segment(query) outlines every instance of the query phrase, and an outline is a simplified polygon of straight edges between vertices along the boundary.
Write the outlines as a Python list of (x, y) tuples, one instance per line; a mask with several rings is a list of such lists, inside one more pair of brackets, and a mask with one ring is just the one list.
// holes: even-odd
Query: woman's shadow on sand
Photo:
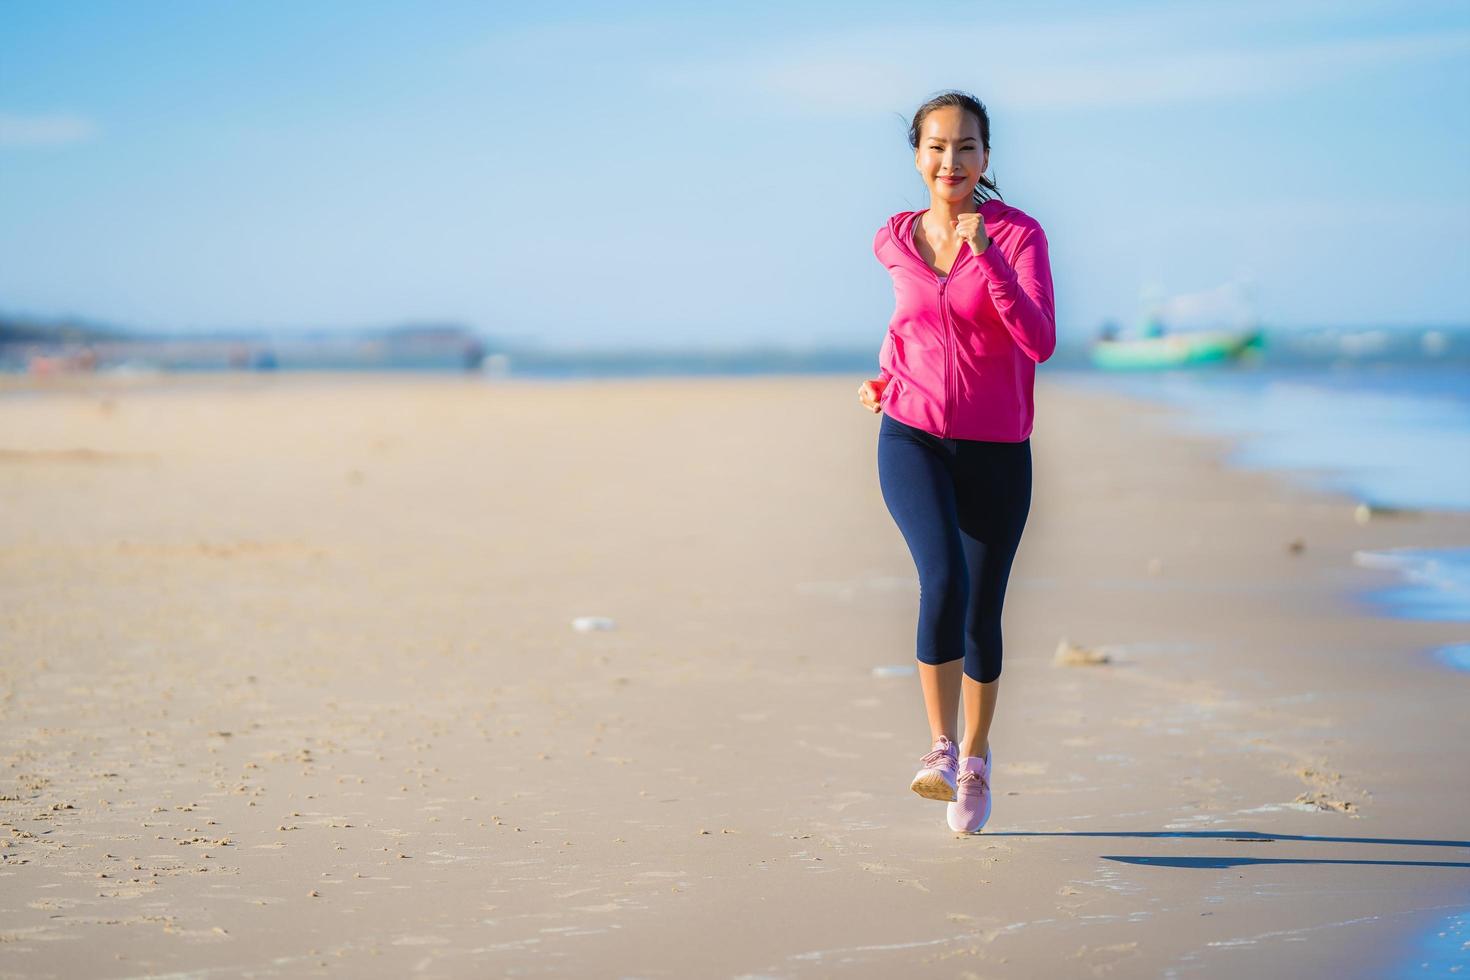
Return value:
[[(987, 837), (1055, 837), (1145, 839), (1213, 840), (1244, 843), (1297, 842), (1470, 848), (1470, 841), (1423, 839), (1353, 837), (1261, 833), (1254, 831), (1145, 831), (1046, 832), (1003, 831), (983, 835)], [(1134, 865), (1175, 868), (1218, 869), (1260, 865), (1321, 864), (1341, 865), (1470, 868), (1470, 862), (1331, 858), (1273, 858), (1269, 857), (1100, 855), (1101, 859)]]

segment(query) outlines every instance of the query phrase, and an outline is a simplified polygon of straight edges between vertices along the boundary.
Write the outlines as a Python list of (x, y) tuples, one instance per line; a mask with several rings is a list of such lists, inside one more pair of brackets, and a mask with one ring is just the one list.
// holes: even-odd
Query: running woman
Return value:
[[(1029, 512), (1032, 485), (1031, 442), (1035, 366), (1052, 355), (1055, 345), (1054, 302), (1046, 236), (1035, 219), (1001, 200), (996, 183), (984, 176), (990, 161), (990, 121), (984, 105), (967, 93), (948, 91), (919, 106), (908, 131), (917, 169), (929, 189), (930, 207), (894, 214), (875, 235), (874, 252), (893, 280), (895, 308), (878, 356), (879, 375), (859, 386), (860, 404), (882, 416), (876, 443), (880, 492), (916, 563), (920, 589), (917, 641), (918, 668), (933, 743), (910, 787), (921, 796), (947, 802), (947, 824), (958, 833), (981, 830), (990, 816), (992, 757), (988, 736), (996, 708), (1002, 657), (1001, 609), (1013, 559)], [(964, 705), (964, 734), (954, 738), (958, 702)]]

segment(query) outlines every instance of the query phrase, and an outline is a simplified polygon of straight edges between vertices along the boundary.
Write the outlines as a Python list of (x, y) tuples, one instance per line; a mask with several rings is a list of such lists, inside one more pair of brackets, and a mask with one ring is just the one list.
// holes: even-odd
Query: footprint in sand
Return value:
[(859, 753), (847, 752), (824, 745), (817, 745), (801, 740), (797, 744), (802, 748), (812, 751), (829, 758), (850, 759), (860, 759), (864, 757)]
[(840, 812), (851, 806), (873, 799), (874, 794), (862, 791), (846, 791), (835, 795), (839, 801), (829, 804), (829, 809)]
[(910, 887), (922, 892), (928, 893), (932, 890), (917, 879), (912, 877), (899, 877), (902, 872), (880, 863), (868, 863), (860, 862), (859, 866), (863, 871), (883, 877), (893, 878), (895, 883)]
[(1109, 971), (1122, 961), (1137, 956), (1139, 952), (1137, 942), (1127, 942), (1098, 947), (1081, 946), (1072, 958), (1085, 960), (1095, 974)]

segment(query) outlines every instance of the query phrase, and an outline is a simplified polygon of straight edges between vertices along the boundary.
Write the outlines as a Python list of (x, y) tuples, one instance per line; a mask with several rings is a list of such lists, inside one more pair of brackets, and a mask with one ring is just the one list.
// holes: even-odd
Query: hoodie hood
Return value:
[[(887, 226), (896, 246), (922, 264), (923, 260), (913, 245), (913, 224), (928, 208), (918, 211), (907, 211), (896, 213), (888, 219)], [(987, 235), (993, 237), (999, 227), (1011, 224), (1014, 220), (1013, 216), (1019, 216), (1024, 213), (997, 198), (992, 198), (982, 203), (978, 210), (987, 229)]]

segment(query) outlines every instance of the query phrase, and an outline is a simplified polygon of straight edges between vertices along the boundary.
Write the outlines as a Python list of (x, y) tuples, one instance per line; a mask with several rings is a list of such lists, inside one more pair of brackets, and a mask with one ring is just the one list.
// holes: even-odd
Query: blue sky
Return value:
[(890, 281), (871, 253), (872, 234), (890, 214), (929, 204), (905, 138), (909, 115), (934, 91), (959, 87), (983, 99), (992, 115), (992, 172), (1007, 200), (1036, 217), (1048, 232), (1063, 335), (1089, 335), (1104, 317), (1135, 321), (1144, 297), (1174, 297), (1178, 311), (1245, 302), (1270, 325), (1470, 323), (1470, 3), (1456, 2), (974, 3), (947, 17), (899, 4), (631, 5), (560, 4), (537, 11), (490, 3), (6, 2), (0, 5), (0, 312), (78, 315), (154, 329), (321, 328), (453, 319), (497, 336), (558, 346), (879, 343), (892, 306)]

